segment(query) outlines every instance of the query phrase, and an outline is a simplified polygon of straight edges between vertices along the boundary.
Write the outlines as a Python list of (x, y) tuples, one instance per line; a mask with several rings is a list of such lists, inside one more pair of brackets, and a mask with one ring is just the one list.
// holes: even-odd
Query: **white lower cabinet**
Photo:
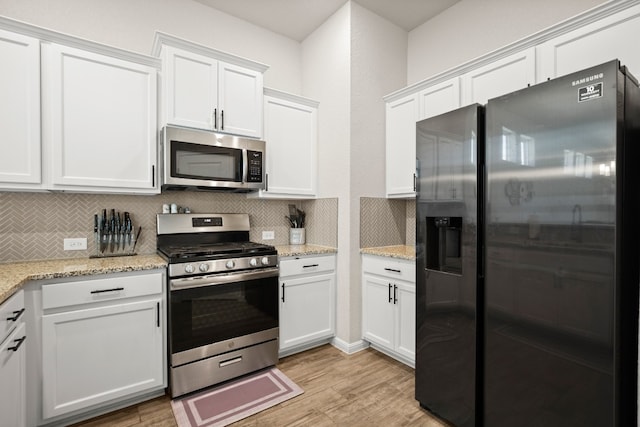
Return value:
[(295, 353), (329, 341), (335, 334), (335, 294), (336, 290), (335, 255), (323, 255), (321, 256), (311, 256), (284, 258), (280, 260), (280, 274), (279, 285), (280, 309), (279, 314), (280, 344), (279, 355), (283, 356)]
[(166, 385), (165, 325), (164, 270), (154, 270), (150, 273), (118, 274), (87, 279), (47, 284), (42, 286), (41, 350), (42, 388), (42, 417), (45, 422), (60, 420), (61, 416), (76, 415), (84, 410), (88, 412), (155, 390), (163, 390)]
[(364, 254), (362, 258), (363, 308), (363, 338), (375, 348), (411, 366), (415, 364), (415, 262), (413, 261)]
[(26, 347), (24, 343), (26, 338), (24, 318), (24, 300), (22, 291), (20, 291), (0, 306), (0, 427), (21, 427), (26, 426), (25, 414), (26, 402), (26, 385), (25, 381), (26, 369)]

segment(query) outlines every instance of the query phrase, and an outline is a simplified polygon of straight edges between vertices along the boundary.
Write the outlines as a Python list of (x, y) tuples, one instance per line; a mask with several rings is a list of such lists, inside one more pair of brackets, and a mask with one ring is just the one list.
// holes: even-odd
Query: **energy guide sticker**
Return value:
[(601, 82), (579, 88), (579, 94), (578, 101), (580, 102), (589, 101), (603, 96), (603, 83)]

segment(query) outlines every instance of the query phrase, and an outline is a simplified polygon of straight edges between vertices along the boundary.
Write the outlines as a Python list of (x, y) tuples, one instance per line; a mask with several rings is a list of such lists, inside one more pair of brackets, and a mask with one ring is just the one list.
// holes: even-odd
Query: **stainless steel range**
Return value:
[(157, 251), (168, 263), (169, 371), (171, 396), (176, 397), (275, 364), (278, 359), (278, 276), (277, 253), (274, 247), (249, 241), (249, 214), (158, 214), (157, 219)]

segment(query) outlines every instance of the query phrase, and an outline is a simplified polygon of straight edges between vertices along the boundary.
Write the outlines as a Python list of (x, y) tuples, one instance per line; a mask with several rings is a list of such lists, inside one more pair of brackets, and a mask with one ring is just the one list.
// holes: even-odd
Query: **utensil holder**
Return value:
[(291, 228), (290, 231), (290, 236), (289, 243), (292, 245), (301, 245), (305, 244), (306, 237), (305, 234), (305, 228)]

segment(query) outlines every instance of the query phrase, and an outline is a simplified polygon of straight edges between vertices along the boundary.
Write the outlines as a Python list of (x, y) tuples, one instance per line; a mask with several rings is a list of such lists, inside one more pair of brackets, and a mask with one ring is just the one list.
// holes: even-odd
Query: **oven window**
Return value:
[(173, 177), (210, 180), (219, 181), (227, 181), (242, 182), (242, 149), (228, 148), (172, 141), (171, 148), (172, 153), (171, 158), (171, 174)]
[(277, 327), (278, 323), (278, 277), (268, 278), (216, 285), (176, 291), (171, 291), (170, 298), (171, 352), (176, 353), (220, 341)]

